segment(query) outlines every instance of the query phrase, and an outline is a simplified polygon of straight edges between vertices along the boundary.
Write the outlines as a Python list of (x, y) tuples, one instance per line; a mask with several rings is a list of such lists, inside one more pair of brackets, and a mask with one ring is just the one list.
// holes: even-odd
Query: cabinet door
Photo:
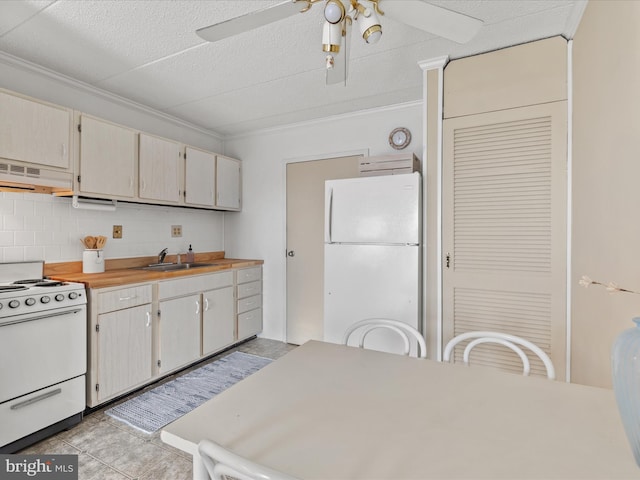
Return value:
[(241, 162), (237, 160), (221, 156), (217, 156), (216, 161), (216, 206), (222, 209), (239, 210), (241, 206)]
[[(559, 379), (564, 376), (566, 352), (566, 310), (567, 114), (566, 102), (553, 102), (545, 104), (444, 120), (442, 190), (443, 211), (442, 252), (446, 259), (442, 275), (443, 346), (456, 335), (474, 330), (498, 331), (523, 337), (550, 354)], [(493, 345), (478, 346), (475, 363), (521, 373), (519, 357)], [(531, 358), (531, 374), (546, 376), (546, 369), (537, 358)], [(461, 360), (462, 352), (458, 348), (456, 361)]]
[(104, 314), (98, 316), (99, 331), (97, 332), (98, 338), (98, 401), (104, 400), (150, 379), (152, 375), (152, 336), (151, 303), (141, 306)]
[(6, 93), (0, 92), (0, 157), (15, 160), (68, 169), (70, 165), (70, 136), (72, 120), (71, 111), (60, 107), (48, 105)]
[(200, 295), (198, 294), (160, 302), (160, 350), (159, 354), (160, 362), (160, 373), (167, 372), (196, 360), (200, 357), (200, 320), (201, 310)]
[(137, 132), (133, 130), (83, 115), (81, 119), (80, 158), (80, 188), (81, 193), (98, 194), (119, 197), (135, 197), (135, 184)]
[(203, 337), (202, 341), (203, 347), (203, 355), (207, 355), (216, 351), (234, 342), (235, 337), (234, 318), (234, 303), (233, 286), (228, 287), (215, 290), (211, 290), (203, 293), (203, 322), (202, 327)]
[(214, 207), (215, 189), (215, 155), (202, 151), (186, 147), (185, 170), (185, 201), (187, 204)]
[(180, 202), (181, 184), (180, 172), (181, 156), (181, 150), (180, 145), (174, 142), (141, 133), (139, 137), (139, 197), (144, 199), (157, 200), (175, 203)]

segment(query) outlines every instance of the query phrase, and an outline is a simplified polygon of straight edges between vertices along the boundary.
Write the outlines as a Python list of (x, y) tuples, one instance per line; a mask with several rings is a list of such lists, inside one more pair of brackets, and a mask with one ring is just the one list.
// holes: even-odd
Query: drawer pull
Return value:
[(204, 311), (208, 311), (209, 309), (209, 302), (208, 298), (205, 298), (204, 301)]
[(146, 312), (147, 321), (146, 322), (146, 327), (149, 327), (151, 323), (151, 314), (150, 312)]
[(57, 389), (50, 391), (40, 395), (21, 402), (15, 404), (10, 407), (11, 410), (16, 410), (46, 399), (62, 393), (62, 388), (57, 388)]
[(196, 300), (196, 309), (195, 313), (196, 315), (200, 313), (200, 302)]
[(119, 300), (120, 301), (125, 301), (135, 299), (139, 297), (137, 295), (133, 295), (133, 296), (124, 297), (120, 297)]

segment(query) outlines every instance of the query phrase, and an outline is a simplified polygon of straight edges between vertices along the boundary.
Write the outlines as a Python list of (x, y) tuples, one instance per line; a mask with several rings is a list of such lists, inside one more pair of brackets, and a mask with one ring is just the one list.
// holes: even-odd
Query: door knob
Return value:
[(291, 250), (287, 252), (287, 254), (289, 257), (293, 257), (295, 256), (295, 252), (292, 250)]

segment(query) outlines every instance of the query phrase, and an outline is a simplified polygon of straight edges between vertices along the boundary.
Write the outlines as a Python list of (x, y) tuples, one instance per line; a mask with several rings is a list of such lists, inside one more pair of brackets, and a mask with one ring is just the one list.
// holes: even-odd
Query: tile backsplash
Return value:
[[(79, 239), (87, 235), (103, 235), (108, 238), (104, 251), (105, 258), (119, 258), (156, 255), (163, 248), (168, 248), (170, 254), (186, 252), (191, 243), (195, 252), (224, 250), (224, 212), (119, 202), (115, 212), (76, 209), (71, 206), (71, 199), (42, 194), (0, 193), (0, 216), (2, 223), (0, 234), (0, 262), (8, 262), (32, 260), (43, 260), (49, 263), (81, 260), (84, 248)], [(123, 239), (112, 239), (113, 225), (123, 225)], [(171, 225), (182, 225), (182, 237), (171, 238)]]

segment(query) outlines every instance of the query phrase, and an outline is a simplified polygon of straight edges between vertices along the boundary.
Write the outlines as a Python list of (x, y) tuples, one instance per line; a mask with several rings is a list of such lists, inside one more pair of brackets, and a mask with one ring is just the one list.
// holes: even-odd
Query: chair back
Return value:
[(266, 467), (240, 456), (212, 441), (205, 439), (198, 444), (198, 450), (209, 475), (213, 480), (296, 480), (296, 478)]
[(364, 348), (365, 338), (373, 331), (379, 329), (386, 329), (394, 332), (400, 336), (404, 343), (404, 355), (411, 355), (411, 339), (415, 340), (417, 347), (415, 357), (426, 358), (427, 351), (425, 339), (420, 332), (410, 325), (403, 322), (391, 319), (379, 318), (369, 318), (357, 322), (351, 325), (346, 331), (343, 338), (343, 344), (347, 345), (351, 338), (359, 336), (358, 347)]
[(547, 354), (539, 347), (533, 343), (527, 340), (517, 336), (499, 332), (481, 331), (474, 331), (461, 334), (455, 337), (447, 343), (443, 356), (443, 361), (450, 362), (455, 346), (464, 341), (471, 340), (466, 346), (463, 355), (463, 362), (468, 365), (471, 350), (478, 345), (485, 343), (499, 344), (508, 348), (515, 352), (520, 358), (523, 364), (523, 375), (528, 376), (530, 372), (530, 361), (525, 352), (519, 347), (525, 347), (538, 356), (543, 363), (546, 369), (548, 379), (555, 379), (555, 369), (551, 360)]

